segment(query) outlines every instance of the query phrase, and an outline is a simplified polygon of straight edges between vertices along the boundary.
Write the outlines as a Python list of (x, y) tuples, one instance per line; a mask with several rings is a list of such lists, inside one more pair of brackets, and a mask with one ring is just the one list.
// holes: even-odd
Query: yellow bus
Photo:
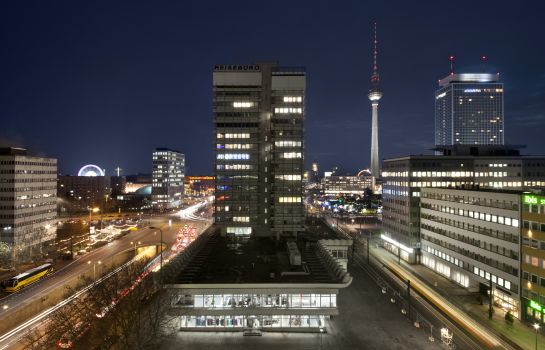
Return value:
[(3, 281), (0, 284), (4, 291), (11, 293), (16, 292), (21, 289), (39, 280), (52, 272), (53, 270), (52, 264), (45, 264), (29, 270), (11, 278)]

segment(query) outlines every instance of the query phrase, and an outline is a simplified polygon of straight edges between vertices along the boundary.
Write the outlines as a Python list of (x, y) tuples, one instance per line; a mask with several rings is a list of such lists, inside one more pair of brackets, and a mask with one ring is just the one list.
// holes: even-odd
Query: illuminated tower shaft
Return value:
[(371, 140), (371, 168), (370, 168), (372, 176), (376, 178), (380, 176), (379, 149), (378, 142), (378, 100), (372, 100), (372, 117)]

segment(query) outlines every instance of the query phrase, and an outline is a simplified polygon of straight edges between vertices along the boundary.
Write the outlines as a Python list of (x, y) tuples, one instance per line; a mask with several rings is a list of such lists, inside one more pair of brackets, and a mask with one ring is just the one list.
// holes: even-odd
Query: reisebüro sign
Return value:
[(258, 65), (215, 65), (214, 67), (214, 71), (260, 71), (260, 66)]

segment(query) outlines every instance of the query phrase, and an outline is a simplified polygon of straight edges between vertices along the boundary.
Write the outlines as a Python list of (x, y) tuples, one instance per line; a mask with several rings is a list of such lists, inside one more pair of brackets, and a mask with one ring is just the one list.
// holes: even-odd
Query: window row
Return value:
[(288, 159), (300, 158), (302, 157), (302, 153), (300, 152), (285, 152), (281, 154), (281, 158)]
[(337, 294), (204, 294), (206, 295), (199, 294), (197, 295), (178, 295), (173, 300), (171, 305), (175, 306), (201, 308), (236, 308), (241, 307), (264, 308), (335, 308), (337, 305)]
[(217, 154), (217, 159), (220, 160), (246, 160), (250, 159), (250, 155), (248, 154)]
[(217, 144), (216, 148), (219, 149), (251, 149), (253, 145), (248, 143), (249, 144)]
[(275, 141), (275, 146), (278, 147), (301, 147), (302, 145), (302, 141), (293, 141), (284, 140), (280, 141)]
[(217, 164), (216, 167), (217, 170), (249, 170), (253, 169), (253, 166), (249, 164)]
[(233, 316), (229, 315), (201, 316), (185, 316), (180, 316), (180, 326), (183, 328), (204, 327), (208, 328), (217, 327), (224, 327), (233, 328), (237, 327), (250, 328), (283, 328), (306, 327), (312, 327), (316, 328), (325, 326), (324, 316), (320, 315), (283, 315)]
[(297, 196), (294, 196), (290, 197), (279, 197), (279, 203), (302, 203), (302, 197)]
[(423, 208), (442, 212), (471, 218), (484, 221), (515, 227), (519, 227), (519, 220), (514, 218), (507, 217), (486, 213), (469, 210), (434, 204), (428, 203), (421, 203), (422, 208)]
[(302, 176), (298, 174), (286, 174), (284, 175), (275, 175), (275, 179), (279, 180), (294, 181), (298, 181), (302, 179)]
[(284, 107), (276, 107), (275, 109), (275, 113), (278, 114), (302, 114), (302, 108), (288, 107), (290, 108)]
[(284, 96), (283, 98), (283, 102), (289, 103), (298, 102), (302, 102), (302, 96)]
[(222, 138), (233, 139), (246, 139), (250, 138), (251, 133), (217, 133), (217, 137), (218, 139)]
[(473, 268), (473, 273), (489, 281), (491, 280), (493, 284), (494, 283), (509, 290), (511, 290), (511, 282), (488, 272), (475, 266)]

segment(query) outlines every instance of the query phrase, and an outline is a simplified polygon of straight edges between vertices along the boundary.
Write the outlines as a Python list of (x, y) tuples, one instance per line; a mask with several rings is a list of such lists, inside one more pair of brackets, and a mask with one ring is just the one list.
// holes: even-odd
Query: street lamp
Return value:
[(137, 246), (141, 244), (141, 242), (140, 241), (136, 242), (132, 242), (131, 240), (130, 244), (133, 245), (134, 245), (134, 255), (136, 258), (136, 254)]
[(89, 264), (93, 263), (93, 280), (96, 281), (96, 267), (97, 263), (99, 266), (102, 262), (100, 260), (96, 262), (94, 262), (88, 261), (88, 265), (91, 265)]
[(538, 331), (540, 327), (538, 323), (535, 323), (533, 326), (536, 332), (535, 343), (535, 349), (537, 350), (538, 348)]
[(2, 307), (3, 310), (6, 310), (10, 307), (6, 304), (4, 304)]
[[(150, 229), (156, 229), (160, 231), (160, 272), (160, 279), (162, 284), (162, 279), (163, 269), (162, 271), (163, 263), (163, 257), (162, 253), (163, 249), (163, 232), (161, 228), (153, 226), (150, 226)], [(169, 223), (170, 225), (170, 220)]]
[(320, 334), (320, 349), (323, 349), (323, 340), (322, 336), (323, 338), (324, 328), (322, 327), (319, 328)]

